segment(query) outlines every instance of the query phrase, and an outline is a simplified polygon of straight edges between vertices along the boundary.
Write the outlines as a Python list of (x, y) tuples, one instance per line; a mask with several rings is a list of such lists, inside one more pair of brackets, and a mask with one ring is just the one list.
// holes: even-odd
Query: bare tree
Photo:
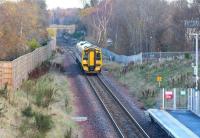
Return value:
[(114, 0), (103, 0), (96, 6), (86, 8), (82, 11), (91, 11), (82, 18), (83, 23), (85, 24), (88, 31), (88, 38), (92, 39), (102, 46), (105, 46), (105, 41), (109, 36), (114, 42), (114, 46), (113, 50), (119, 53), (130, 55), (132, 54), (136, 54), (140, 52), (161, 51), (183, 51), (187, 50), (187, 43), (185, 34), (186, 34), (187, 29), (184, 25), (184, 20), (194, 19), (198, 18), (200, 13), (197, 4), (192, 6), (188, 4), (187, 0), (178, 0), (170, 3), (166, 1), (162, 0)]

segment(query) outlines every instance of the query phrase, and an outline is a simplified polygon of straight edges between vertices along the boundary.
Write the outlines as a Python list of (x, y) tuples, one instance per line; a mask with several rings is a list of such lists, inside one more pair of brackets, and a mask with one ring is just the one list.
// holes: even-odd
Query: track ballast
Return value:
[(102, 75), (99, 75), (95, 76), (86, 76), (89, 83), (92, 88), (106, 111), (108, 114), (113, 123), (113, 124), (118, 132), (120, 137), (129, 138), (149, 138), (149, 136), (147, 134), (137, 122), (130, 114), (113, 93), (105, 83), (105, 82)]

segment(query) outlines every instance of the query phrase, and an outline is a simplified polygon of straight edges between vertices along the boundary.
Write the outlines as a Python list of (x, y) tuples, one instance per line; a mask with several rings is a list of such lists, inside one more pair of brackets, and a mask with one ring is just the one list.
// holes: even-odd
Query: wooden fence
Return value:
[(51, 40), (47, 46), (41, 47), (37, 49), (32, 52), (22, 56), (12, 61), (0, 61), (0, 89), (4, 87), (6, 83), (8, 87), (8, 89), (12, 91), (17, 89), (21, 86), (22, 82), (28, 79), (28, 74), (38, 66), (44, 61), (48, 59), (51, 56), (52, 52), (55, 48), (56, 47), (55, 40)]

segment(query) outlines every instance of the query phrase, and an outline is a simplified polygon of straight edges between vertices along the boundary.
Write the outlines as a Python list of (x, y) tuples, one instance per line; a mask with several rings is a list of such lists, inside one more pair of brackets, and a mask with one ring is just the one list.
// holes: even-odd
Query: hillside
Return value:
[[(123, 85), (127, 87), (130, 91), (133, 96), (139, 98), (137, 99), (143, 103), (145, 108), (147, 108), (152, 107), (156, 105), (156, 101), (160, 99), (159, 95), (162, 87), (163, 88), (169, 89), (176, 88), (190, 88), (194, 86), (194, 83), (192, 79), (193, 70), (191, 66), (192, 61), (190, 60), (177, 60), (173, 61), (165, 61), (161, 63), (155, 62), (146, 63), (140, 64), (130, 64), (126, 66), (121, 65), (116, 63), (110, 62), (105, 63), (105, 67), (104, 67), (109, 73), (113, 77)], [(162, 76), (162, 80), (160, 88), (156, 79), (158, 75)]]

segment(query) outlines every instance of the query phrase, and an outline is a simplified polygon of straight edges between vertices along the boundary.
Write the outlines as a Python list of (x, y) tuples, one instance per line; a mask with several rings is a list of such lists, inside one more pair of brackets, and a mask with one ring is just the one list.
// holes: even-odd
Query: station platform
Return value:
[[(196, 124), (195, 121), (197, 121), (193, 117), (196, 117), (194, 116), (189, 114), (193, 114), (190, 112), (188, 112), (188, 117), (192, 117), (191, 118), (186, 121), (187, 115), (185, 116), (181, 114), (179, 113), (181, 112), (172, 111), (168, 111), (156, 109), (149, 109), (148, 112), (153, 121), (159, 125), (163, 129), (172, 137), (179, 138), (198, 138), (200, 137), (199, 133), (196, 133), (200, 130), (196, 130), (199, 128), (199, 124)], [(191, 124), (191, 125), (190, 127), (184, 124)], [(183, 121), (188, 123), (183, 123), (182, 120), (185, 120)], [(193, 122), (195, 125), (193, 125), (192, 126)], [(198, 118), (200, 117), (195, 116)], [(190, 122), (186, 122), (189, 121), (190, 119)], [(185, 113), (187, 113), (186, 111)], [(192, 118), (194, 119), (191, 119)]]
[(183, 124), (190, 129), (196, 134), (200, 137), (200, 117), (199, 117), (193, 113), (189, 111), (179, 111), (169, 110), (168, 112), (175, 118)]

